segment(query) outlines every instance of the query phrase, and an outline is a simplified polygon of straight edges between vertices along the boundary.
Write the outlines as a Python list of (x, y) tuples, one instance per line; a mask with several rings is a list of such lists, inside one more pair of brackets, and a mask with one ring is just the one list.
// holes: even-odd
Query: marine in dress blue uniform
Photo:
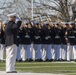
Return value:
[(43, 60), (46, 61), (51, 61), (52, 59), (52, 36), (51, 38), (52, 34), (51, 28), (52, 29), (49, 24), (48, 22), (45, 22), (42, 28), (42, 36), (41, 34), (42, 40), (42, 44), (43, 54), (42, 52)]
[(32, 61), (32, 57), (31, 44), (32, 40), (31, 42), (31, 36), (32, 32), (30, 23), (28, 22), (27, 21), (25, 25), (22, 29), (22, 35), (21, 40), (23, 52), (23, 56), (22, 54), (23, 58), (23, 61), (30, 61), (28, 62)]
[(35, 54), (35, 61), (42, 61), (42, 50), (41, 37), (41, 27), (38, 21), (34, 21), (34, 26), (32, 27), (33, 35), (33, 46)]

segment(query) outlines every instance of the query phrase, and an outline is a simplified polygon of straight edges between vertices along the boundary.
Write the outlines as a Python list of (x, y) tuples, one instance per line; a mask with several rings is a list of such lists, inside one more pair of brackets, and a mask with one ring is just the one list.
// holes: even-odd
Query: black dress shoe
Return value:
[(17, 73), (17, 71), (7, 71), (9, 72), (5, 72), (8, 73)]
[(39, 59), (36, 59), (35, 62), (39, 62)]
[(40, 59), (39, 58), (39, 62), (42, 62), (44, 60)]
[(18, 60), (16, 61), (18, 62), (22, 62), (22, 59)]
[(62, 59), (58, 59), (57, 61), (62, 61)]
[(28, 62), (32, 62), (33, 61), (30, 57), (30, 59), (28, 59)]
[(48, 59), (44, 60), (47, 62), (50, 60)]
[(53, 60), (54, 59), (49, 59), (49, 62), (52, 62)]
[(26, 59), (25, 62), (28, 62), (30, 60)]

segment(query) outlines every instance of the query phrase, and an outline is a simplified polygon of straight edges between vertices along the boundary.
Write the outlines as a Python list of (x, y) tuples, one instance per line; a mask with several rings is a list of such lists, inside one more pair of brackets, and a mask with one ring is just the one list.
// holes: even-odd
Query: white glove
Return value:
[(16, 18), (16, 21), (20, 21), (20, 19), (18, 18)]

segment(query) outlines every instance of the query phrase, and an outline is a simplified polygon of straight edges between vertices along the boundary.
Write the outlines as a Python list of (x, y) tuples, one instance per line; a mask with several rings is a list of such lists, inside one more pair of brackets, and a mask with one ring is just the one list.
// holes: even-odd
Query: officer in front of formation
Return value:
[(16, 13), (14, 13), (6, 15), (9, 17), (9, 20), (6, 26), (5, 27), (5, 40), (6, 54), (6, 73), (17, 73), (17, 71), (15, 71), (15, 64), (16, 60), (17, 48), (18, 43), (17, 42), (17, 38), (19, 27), (20, 27), (22, 22), (19, 20), (18, 19), (17, 23), (15, 23), (16, 19)]

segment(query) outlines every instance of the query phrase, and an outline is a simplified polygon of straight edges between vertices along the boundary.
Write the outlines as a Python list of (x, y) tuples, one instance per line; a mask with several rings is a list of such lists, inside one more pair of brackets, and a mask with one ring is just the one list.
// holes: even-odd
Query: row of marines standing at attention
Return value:
[[(70, 22), (66, 23), (66, 22), (61, 23), (53, 22), (55, 23), (46, 22), (42, 23), (42, 24), (37, 21), (32, 21), (30, 22), (26, 21), (24, 25), (22, 22), (22, 24), (18, 31), (17, 40), (18, 49), (17, 56), (17, 61), (20, 61), (22, 58), (22, 61), (33, 61), (31, 60), (38, 61), (51, 61), (56, 60), (60, 61), (61, 60), (65, 60), (70, 61), (71, 59), (71, 54), (73, 54), (73, 60), (75, 60), (76, 62), (76, 28), (75, 23)], [(1, 55), (0, 60), (3, 60), (3, 56), (2, 53), (3, 53), (2, 49), (4, 49), (5, 40), (4, 37), (5, 37), (4, 32), (4, 28), (1, 28), (0, 33), (0, 42), (2, 46), (0, 54)], [(2, 23), (1, 21), (0, 23)], [(5, 25), (7, 25), (6, 23)], [(1, 25), (2, 27), (2, 24)]]

